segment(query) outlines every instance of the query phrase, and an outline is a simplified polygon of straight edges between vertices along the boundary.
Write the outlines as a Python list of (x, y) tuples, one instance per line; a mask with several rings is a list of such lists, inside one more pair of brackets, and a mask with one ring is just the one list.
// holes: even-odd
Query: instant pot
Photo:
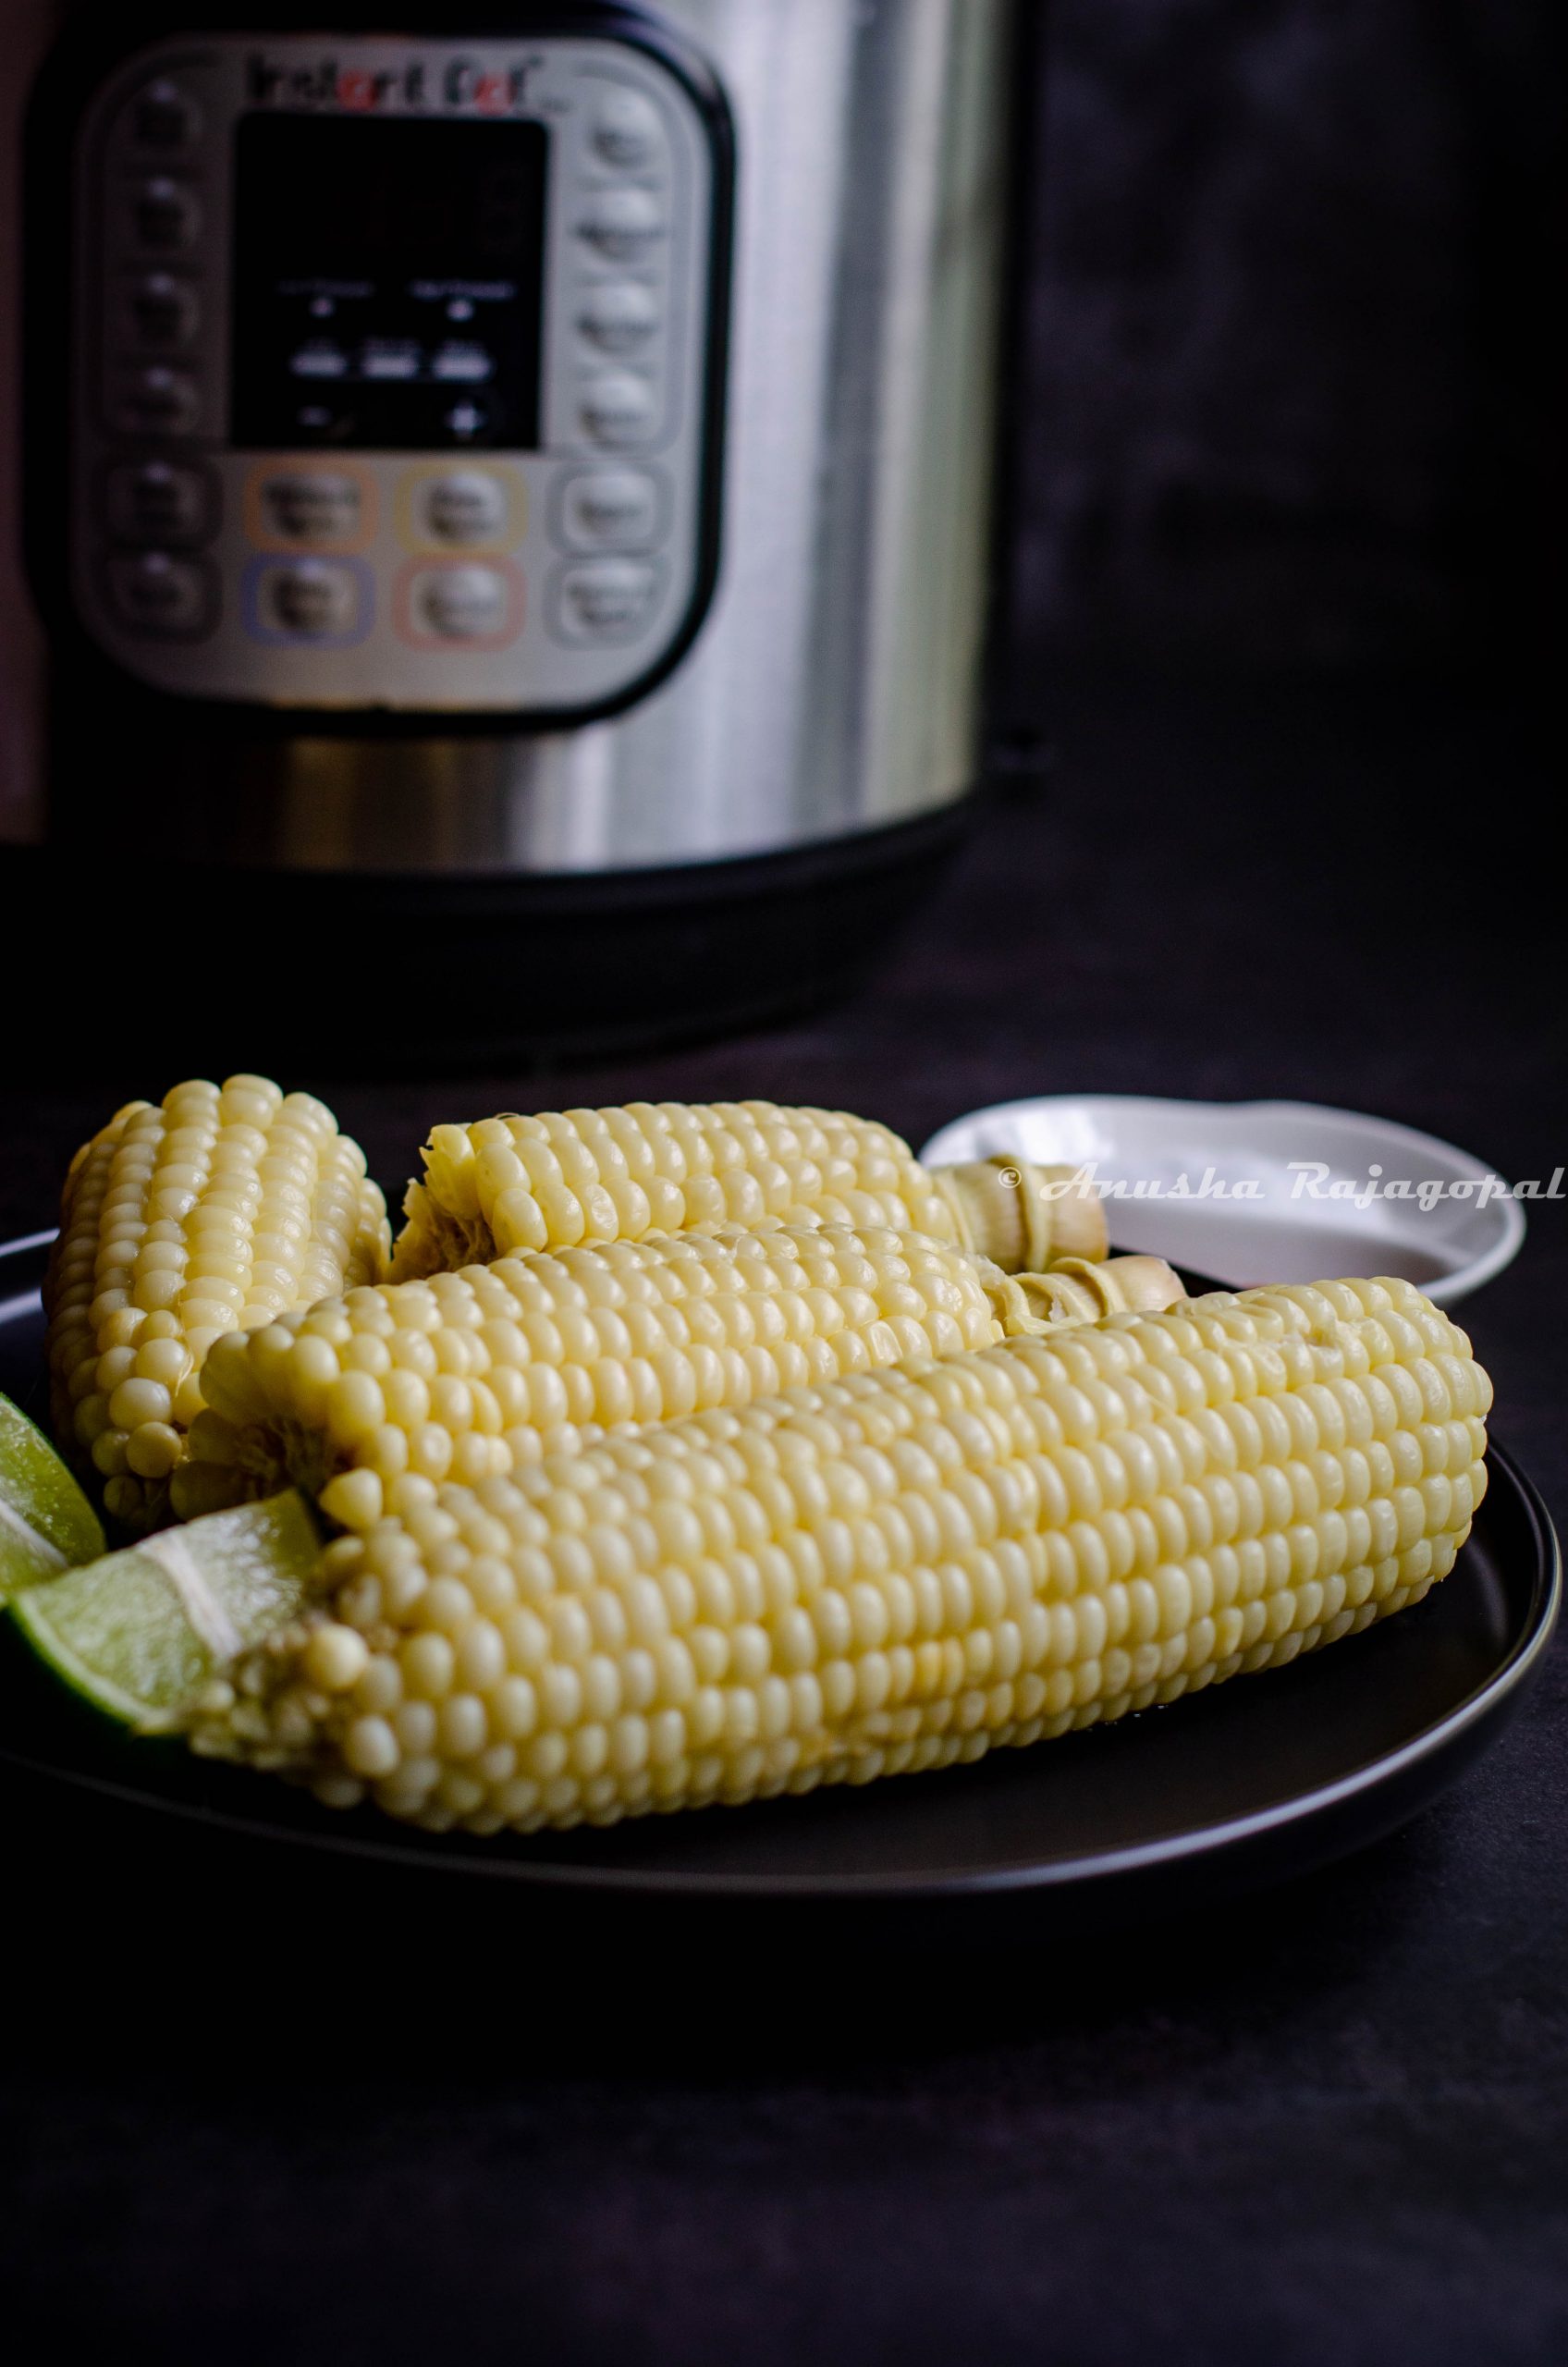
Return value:
[(36, 83), (27, 126), (24, 482), (29, 570), (50, 638), (46, 864), (68, 893), (120, 906), (137, 877), (222, 918), (207, 975), (247, 975), (247, 945), (310, 950), (322, 1012), (333, 973), (394, 988), (454, 1050), (572, 1049), (748, 1022), (852, 975), (951, 842), (976, 777), (1015, 17), (1008, 0), (660, 0), (660, 5), (464, 6), (447, 22), (395, 0), (296, 14), (217, 5), (70, 9)]

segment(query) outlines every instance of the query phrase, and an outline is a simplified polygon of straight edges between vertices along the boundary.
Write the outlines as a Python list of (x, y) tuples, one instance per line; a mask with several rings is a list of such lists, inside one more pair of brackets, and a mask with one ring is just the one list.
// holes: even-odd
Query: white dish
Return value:
[(1319, 1279), (1344, 1273), (1390, 1273), (1414, 1280), (1438, 1302), (1452, 1303), (1476, 1290), (1516, 1257), (1525, 1232), (1523, 1208), (1503, 1180), (1475, 1157), (1433, 1136), (1375, 1116), (1292, 1101), (1208, 1103), (1149, 1098), (1056, 1096), (994, 1105), (951, 1122), (925, 1145), (922, 1157), (933, 1164), (1011, 1153), (1036, 1161), (1086, 1163), (1103, 1195), (1111, 1239), (1119, 1249), (1152, 1252), (1237, 1285)]

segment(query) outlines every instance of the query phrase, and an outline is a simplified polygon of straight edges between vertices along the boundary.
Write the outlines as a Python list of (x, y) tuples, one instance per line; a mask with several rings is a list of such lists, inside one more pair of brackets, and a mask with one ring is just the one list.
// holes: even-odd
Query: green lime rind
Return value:
[(105, 1535), (93, 1507), (65, 1463), (37, 1427), (8, 1399), (0, 1395), (0, 1601), (18, 1590), (56, 1576), (63, 1569), (94, 1560), (105, 1551)]
[(175, 1713), (234, 1657), (293, 1616), (306, 1600), (321, 1550), (320, 1537), (303, 1498), (292, 1489), (274, 1497), (202, 1517), (24, 1588), (11, 1601), (11, 1614), (32, 1647), (74, 1690), (116, 1721), (142, 1729), (167, 1728)]

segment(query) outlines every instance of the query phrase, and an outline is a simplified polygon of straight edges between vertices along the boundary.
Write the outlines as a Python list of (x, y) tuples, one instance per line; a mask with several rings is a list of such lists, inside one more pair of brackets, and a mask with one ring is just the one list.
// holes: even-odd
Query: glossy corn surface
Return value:
[(364, 1157), (319, 1100), (244, 1073), (219, 1085), (199, 1079), (175, 1086), (159, 1104), (130, 1102), (75, 1156), (65, 1188), (60, 1231), (44, 1287), (53, 1417), (56, 1437), (96, 1478), (109, 1515), (132, 1530), (146, 1529), (167, 1516), (170, 1480), (187, 1460), (189, 1427), (202, 1406), (199, 1375), (214, 1342), (238, 1328), (265, 1324), (285, 1308), (377, 1279), (386, 1269), (390, 1240), (381, 1193), (366, 1179)]
[(1047, 1170), (1002, 1159), (949, 1171), (927, 1171), (889, 1128), (844, 1113), (758, 1102), (717, 1105), (652, 1104), (491, 1119), (435, 1128), (423, 1152), (424, 1180), (410, 1186), (392, 1268), (394, 1280), (416, 1278), (506, 1255), (708, 1229), (807, 1222), (915, 1232), (993, 1257), (1007, 1271), (1044, 1266), (1053, 1253), (1105, 1255), (1103, 1208), (1071, 1170)]
[(383, 1521), (326, 1549), (320, 1607), (239, 1662), (190, 1711), (193, 1747), (292, 1773), (337, 1806), (363, 1800), (436, 1830), (570, 1825), (934, 1768), (1124, 1715), (1331, 1642), (1419, 1599), (1452, 1565), (1483, 1490), (1488, 1380), (1461, 1332), (1409, 1283), (1385, 1280), (1227, 1294), (848, 1379), (619, 1438), (469, 1487), (403, 1478)]
[(202, 1378), (209, 1411), (198, 1420), (175, 1499), (185, 1515), (298, 1482), (346, 1526), (361, 1528), (381, 1515), (386, 1486), (405, 1473), (472, 1483), (592, 1442), (611, 1427), (657, 1422), (919, 1356), (956, 1355), (1039, 1324), (1018, 1283), (956, 1246), (913, 1235), (822, 1225), (749, 1233), (685, 1234), (498, 1259), (486, 1266), (349, 1294), (215, 1346)]

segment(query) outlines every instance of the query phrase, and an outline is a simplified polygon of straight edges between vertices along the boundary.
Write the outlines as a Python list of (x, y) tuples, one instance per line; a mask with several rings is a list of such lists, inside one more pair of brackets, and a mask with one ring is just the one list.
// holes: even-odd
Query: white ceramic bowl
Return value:
[[(1147, 1098), (1058, 1096), (1020, 1100), (978, 1110), (945, 1125), (923, 1148), (926, 1162), (949, 1162), (1011, 1153), (1037, 1161), (1092, 1163), (1116, 1247), (1150, 1252), (1236, 1286), (1382, 1272), (1411, 1278), (1439, 1303), (1459, 1300), (1501, 1270), (1517, 1254), (1525, 1232), (1522, 1206), (1483, 1161), (1439, 1139), (1378, 1117), (1299, 1102), (1207, 1103)], [(1389, 1186), (1403, 1184), (1411, 1196), (1389, 1196)]]

